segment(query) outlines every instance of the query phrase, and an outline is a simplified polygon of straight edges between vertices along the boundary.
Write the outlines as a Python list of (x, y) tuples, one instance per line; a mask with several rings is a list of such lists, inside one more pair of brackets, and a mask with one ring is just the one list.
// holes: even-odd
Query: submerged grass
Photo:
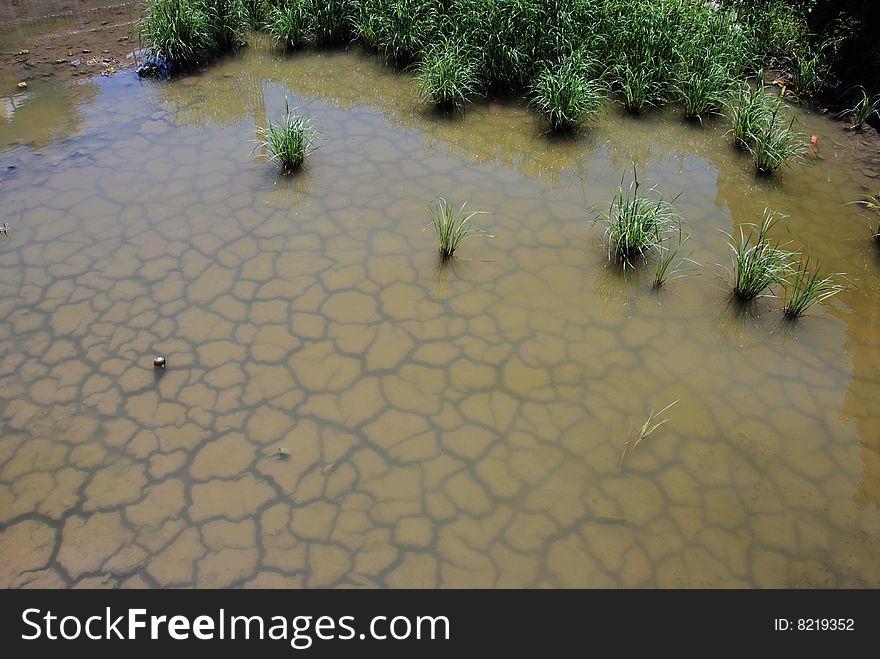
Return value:
[(822, 276), (818, 266), (813, 267), (808, 256), (793, 271), (791, 278), (786, 287), (786, 301), (784, 307), (784, 314), (790, 318), (797, 318), (804, 314), (810, 307), (831, 297), (845, 290), (845, 286), (836, 280), (840, 277), (844, 277), (843, 273), (834, 273)]
[(474, 226), (471, 222), (472, 218), (481, 214), (487, 214), (483, 211), (465, 211), (466, 202), (457, 209), (441, 197), (435, 204), (429, 206), (434, 219), (429, 225), (434, 227), (439, 245), (439, 252), (442, 259), (451, 258), (464, 240), (477, 236), (494, 237), (485, 231)]
[(792, 253), (769, 239), (768, 234), (773, 224), (784, 217), (765, 208), (760, 226), (754, 242), (740, 226), (738, 241), (728, 234), (732, 241), (730, 245), (734, 259), (734, 270), (733, 293), (736, 298), (742, 301), (748, 301), (772, 292), (773, 287), (783, 283), (792, 270), (791, 265)]
[(285, 96), (285, 118), (278, 123), (270, 121), (265, 128), (259, 128), (257, 132), (258, 138), (257, 149), (262, 149), (266, 155), (268, 160), (277, 163), (280, 167), (283, 174), (290, 174), (296, 171), (302, 164), (307, 156), (313, 151), (314, 141), (317, 133), (310, 119), (297, 115), (289, 109), (288, 100)]
[(549, 121), (552, 130), (563, 131), (572, 129), (582, 122), (594, 120), (599, 116), (604, 100), (604, 84), (599, 80), (591, 79), (591, 71), (596, 65), (583, 54), (579, 52), (567, 56), (553, 65), (544, 64), (542, 72), (538, 75), (531, 89), (530, 105)]
[(622, 451), (618, 466), (618, 474), (621, 474), (626, 458), (630, 451), (634, 450), (646, 439), (669, 420), (668, 417), (658, 421), (657, 418), (661, 416), (678, 403), (681, 399), (676, 399), (658, 412), (651, 411), (647, 419), (641, 427), (638, 436), (627, 440)]
[(626, 190), (622, 179), (610, 204), (608, 212), (599, 214), (596, 219), (604, 221), (606, 225), (605, 233), (609, 261), (627, 267), (634, 267), (634, 261), (637, 257), (646, 263), (648, 254), (652, 251), (659, 252), (665, 233), (676, 226), (680, 220), (671, 203), (661, 198), (644, 197), (639, 194), (641, 186), (635, 165), (633, 165), (633, 180)]

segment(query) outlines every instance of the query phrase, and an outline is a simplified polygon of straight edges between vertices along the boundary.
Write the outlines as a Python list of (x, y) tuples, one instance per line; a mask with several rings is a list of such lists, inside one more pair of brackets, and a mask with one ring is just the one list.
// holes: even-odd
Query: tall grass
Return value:
[(604, 101), (604, 86), (602, 82), (591, 78), (591, 71), (595, 66), (583, 53), (577, 52), (565, 57), (554, 65), (545, 64), (543, 70), (532, 85), (530, 105), (548, 119), (552, 130), (570, 130), (583, 121), (595, 120), (599, 115)]
[(483, 230), (476, 227), (471, 223), (472, 218), (481, 214), (486, 214), (482, 211), (465, 212), (466, 201), (457, 209), (443, 198), (439, 198), (437, 202), (429, 207), (433, 216), (433, 220), (429, 225), (434, 227), (437, 236), (440, 256), (445, 259), (451, 258), (464, 240), (477, 236), (493, 237)]
[(790, 318), (797, 318), (804, 314), (810, 307), (831, 297), (845, 290), (844, 286), (837, 281), (837, 277), (842, 277), (841, 272), (822, 276), (818, 266), (813, 267), (809, 257), (805, 257), (791, 275), (791, 279), (786, 288), (786, 301), (784, 307), (784, 314)]
[(447, 39), (437, 46), (429, 50), (419, 64), (417, 77), (422, 102), (430, 102), (443, 109), (449, 110), (462, 108), (470, 95), (479, 91), (480, 81), (477, 72), (478, 62), (465, 46), (451, 39)]
[(315, 138), (317, 133), (310, 119), (296, 115), (295, 111), (290, 110), (288, 100), (285, 96), (285, 115), (282, 121), (278, 122), (269, 121), (265, 127), (258, 128), (257, 135), (258, 139), (256, 148), (262, 150), (270, 162), (278, 163), (283, 174), (290, 174), (299, 169), (305, 159), (313, 150)]
[(730, 245), (734, 259), (734, 269), (733, 292), (735, 297), (743, 301), (748, 301), (772, 292), (773, 287), (783, 283), (792, 270), (791, 265), (792, 253), (770, 240), (768, 234), (773, 224), (782, 217), (765, 208), (762, 221), (754, 241), (745, 232), (740, 225), (738, 240), (734, 240), (732, 236)]
[(604, 221), (609, 261), (627, 267), (634, 267), (634, 260), (638, 257), (645, 263), (650, 252), (658, 252), (665, 233), (676, 226), (680, 220), (671, 203), (661, 198), (651, 198), (640, 195), (641, 184), (638, 178), (637, 170), (634, 164), (633, 169), (633, 180), (626, 189), (621, 181), (610, 204), (608, 212), (599, 214), (596, 219)]
[(305, 10), (303, 0), (284, 0), (268, 11), (264, 24), (266, 30), (275, 40), (276, 44), (286, 49), (291, 50), (298, 48), (306, 38), (309, 28), (309, 22)]

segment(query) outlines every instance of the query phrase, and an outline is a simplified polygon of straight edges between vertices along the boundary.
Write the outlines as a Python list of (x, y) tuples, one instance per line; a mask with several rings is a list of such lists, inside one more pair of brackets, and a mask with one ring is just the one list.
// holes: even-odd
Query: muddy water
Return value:
[[(200, 75), (167, 84), (144, 83), (127, 73), (69, 88), (65, 115), (46, 97), (0, 124), (0, 195), (11, 238), (0, 243), (0, 410), (0, 583), (4, 586), (506, 586), (677, 587), (880, 586), (880, 321), (880, 265), (865, 215), (848, 202), (880, 184), (836, 123), (808, 116), (802, 130), (817, 134), (821, 159), (770, 182), (754, 179), (748, 162), (727, 144), (723, 125), (689, 126), (672, 113), (632, 120), (612, 112), (594, 130), (570, 141), (556, 141), (514, 101), (477, 104), (463, 118), (443, 119), (418, 106), (410, 79), (355, 53), (306, 53), (285, 59), (259, 46)], [(826, 270), (847, 272), (853, 287), (791, 328), (780, 323), (779, 302), (765, 301), (746, 311), (730, 307), (722, 265), (730, 262), (724, 232), (758, 219), (765, 204), (790, 215), (779, 234), (818, 257)], [(604, 267), (601, 227), (589, 222), (634, 159), (644, 180), (678, 199), (700, 271), (652, 294), (649, 272), (618, 274)], [(320, 146), (297, 177), (284, 181), (250, 155), (257, 125), (280, 113), (285, 95), (320, 127)], [(475, 218), (496, 237), (468, 240), (453, 268), (439, 268), (425, 205), (438, 195), (493, 213)], [(669, 421), (618, 465), (624, 443), (651, 412), (678, 398)], [(151, 367), (158, 352), (169, 359), (164, 374)]]

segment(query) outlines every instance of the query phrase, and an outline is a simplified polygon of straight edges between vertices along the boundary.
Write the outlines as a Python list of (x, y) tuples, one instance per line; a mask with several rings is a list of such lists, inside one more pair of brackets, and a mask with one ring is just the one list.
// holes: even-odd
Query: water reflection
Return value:
[[(0, 542), (12, 558), (0, 567), (0, 585), (237, 586), (880, 586), (878, 418), (878, 276), (872, 245), (852, 238), (858, 209), (844, 204), (869, 181), (852, 159), (830, 159), (849, 147), (815, 116), (827, 159), (789, 171), (774, 185), (759, 183), (717, 125), (688, 126), (672, 112), (629, 121), (613, 114), (573, 140), (553, 141), (517, 102), (486, 100), (453, 121), (428, 116), (416, 102), (411, 79), (355, 52), (306, 52), (289, 59), (258, 45), (198, 75), (161, 85), (115, 76), (84, 107), (74, 140), (49, 143), (38, 156), (21, 149), (0, 153), (0, 165), (21, 158), (19, 174), (3, 180), (4, 205), (17, 210), (16, 241), (2, 247), (0, 397), (6, 427), (0, 443)], [(721, 266), (731, 258), (724, 233), (757, 219), (765, 205), (789, 214), (788, 233), (830, 269), (851, 272), (856, 286), (838, 300), (817, 306), (791, 332), (781, 330), (779, 302), (759, 300), (753, 309), (732, 308)], [(643, 180), (678, 201), (702, 275), (676, 279), (662, 295), (651, 293), (651, 266), (618, 273), (607, 267), (601, 225), (591, 224), (590, 206), (603, 206), (634, 159)], [(285, 94), (314, 119), (324, 138), (299, 177), (283, 178), (251, 154), (255, 126), (280, 112)], [(426, 202), (441, 195), (486, 211), (479, 224), (497, 237), (467, 241), (450, 267), (439, 268)], [(675, 398), (669, 421), (617, 469), (627, 431)], [(151, 360), (158, 352), (168, 357), (168, 370), (157, 381)], [(26, 143), (40, 128), (19, 123), (16, 138)]]
[(26, 90), (0, 98), (0, 151), (15, 145), (23, 145), (33, 151), (40, 151), (57, 140), (65, 141), (79, 133), (86, 120), (86, 116), (100, 92), (98, 85), (89, 81), (61, 87), (42, 87), (37, 91)]

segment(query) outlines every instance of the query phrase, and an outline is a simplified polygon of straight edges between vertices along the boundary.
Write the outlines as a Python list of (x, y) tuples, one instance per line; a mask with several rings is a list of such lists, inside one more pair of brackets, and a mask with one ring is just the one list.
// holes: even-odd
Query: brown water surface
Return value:
[[(801, 130), (818, 135), (821, 159), (769, 181), (754, 178), (748, 159), (729, 146), (723, 121), (694, 127), (670, 112), (632, 120), (615, 112), (576, 139), (556, 141), (517, 101), (478, 102), (462, 117), (440, 118), (418, 104), (411, 79), (356, 52), (305, 52), (286, 59), (259, 44), (203, 73), (168, 83), (142, 82), (131, 72), (61, 88), (0, 119), (0, 206), (11, 235), (0, 242), (0, 586), (299, 586), (880, 587), (880, 263), (863, 210), (847, 203), (880, 186), (838, 123), (805, 114)], [(777, 233), (820, 260), (824, 270), (847, 272), (852, 288), (790, 327), (782, 323), (778, 301), (764, 300), (745, 312), (729, 304), (723, 267), (730, 260), (725, 233), (758, 219), (768, 204), (790, 216)], [(589, 223), (634, 160), (644, 180), (678, 199), (700, 275), (676, 280), (660, 294), (650, 291), (650, 271), (620, 274), (605, 268), (601, 226)], [(256, 126), (280, 115), (285, 93), (321, 130), (320, 146), (296, 178), (282, 179), (251, 155)], [(454, 267), (439, 268), (426, 204), (438, 195), (490, 212), (474, 219), (496, 237), (467, 240)], [(666, 423), (618, 465), (624, 444), (652, 412), (679, 398)], [(167, 371), (153, 371), (154, 354), (167, 356)]]

